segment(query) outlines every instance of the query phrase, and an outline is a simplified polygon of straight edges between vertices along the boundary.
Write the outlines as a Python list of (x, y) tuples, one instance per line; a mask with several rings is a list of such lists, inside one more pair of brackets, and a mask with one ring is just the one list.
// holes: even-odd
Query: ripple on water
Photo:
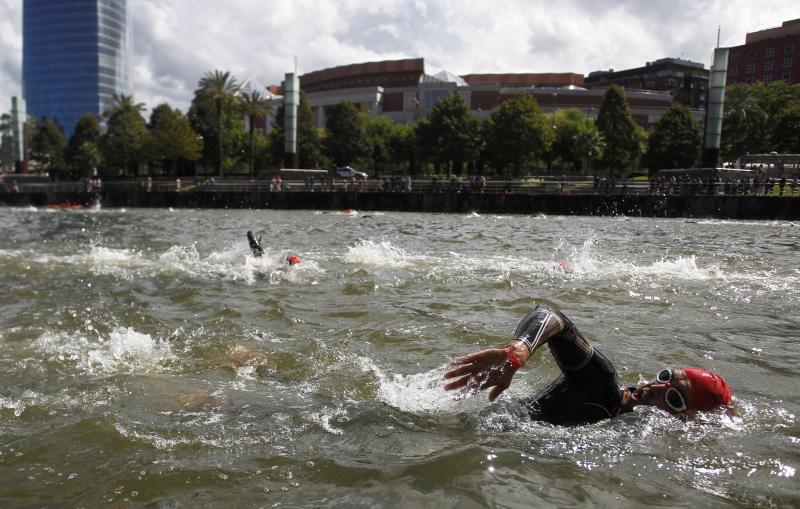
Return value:
[[(331, 214), (268, 210), (152, 210), (49, 213), (9, 209), (0, 220), (0, 275), (5, 284), (0, 300), (0, 479), (0, 499), (8, 505), (113, 505), (219, 506), (235, 498), (241, 506), (510, 507), (524, 504), (549, 507), (730, 506), (797, 506), (798, 399), (794, 366), (800, 362), (796, 345), (800, 269), (795, 267), (791, 228), (783, 224), (729, 222), (702, 224), (666, 219), (417, 214)], [(538, 392), (559, 372), (549, 353), (539, 351), (495, 404), (483, 394), (445, 393), (441, 379), (452, 357), (505, 343), (535, 300), (559, 307), (615, 362), (623, 382), (633, 384), (668, 364), (706, 365), (724, 374), (734, 389), (737, 417), (710, 414), (686, 423), (649, 409), (591, 426), (564, 428), (529, 421), (517, 400)], [(269, 237), (265, 257), (252, 258), (243, 232), (260, 226)], [(285, 266), (287, 253), (304, 258), (298, 267)]]

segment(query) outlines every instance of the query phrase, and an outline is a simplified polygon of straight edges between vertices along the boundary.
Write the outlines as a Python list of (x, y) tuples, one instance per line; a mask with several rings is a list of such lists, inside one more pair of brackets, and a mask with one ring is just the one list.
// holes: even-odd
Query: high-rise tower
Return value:
[(71, 134), (78, 119), (85, 113), (99, 115), (110, 107), (114, 93), (131, 95), (133, 91), (130, 65), (132, 48), (132, 21), (127, 0), (23, 0), (23, 89), (29, 115), (39, 118), (47, 117), (59, 123), (67, 136)]

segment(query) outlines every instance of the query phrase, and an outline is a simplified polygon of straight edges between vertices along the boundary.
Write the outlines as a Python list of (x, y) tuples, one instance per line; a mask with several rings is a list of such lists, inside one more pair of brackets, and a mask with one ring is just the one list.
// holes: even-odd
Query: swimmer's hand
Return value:
[(456, 367), (445, 373), (444, 379), (456, 379), (444, 385), (444, 389), (448, 391), (463, 388), (484, 390), (490, 388), (489, 400), (494, 401), (502, 392), (508, 388), (517, 369), (509, 362), (504, 349), (488, 349), (454, 359), (452, 363)]

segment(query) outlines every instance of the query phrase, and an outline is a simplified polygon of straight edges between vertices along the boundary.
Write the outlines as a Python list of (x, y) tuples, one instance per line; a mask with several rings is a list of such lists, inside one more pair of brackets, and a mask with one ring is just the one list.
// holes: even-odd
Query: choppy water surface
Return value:
[[(301, 507), (470, 507), (797, 506), (800, 502), (799, 350), (800, 304), (799, 226), (791, 223), (608, 218), (261, 211), (133, 210), (45, 210), (5, 208), (0, 217), (0, 506)], [(704, 365), (725, 375), (734, 390), (738, 416), (710, 415), (685, 423), (650, 408), (591, 426), (567, 428), (529, 422), (513, 400), (543, 388), (559, 371), (545, 349), (518, 374), (512, 387), (493, 405), (483, 395), (460, 398), (442, 391), (442, 375), (451, 357), (504, 343), (536, 299), (560, 307), (616, 364), (624, 384), (635, 384), (665, 366)], [(267, 250), (263, 259), (250, 256), (244, 232), (262, 230)], [(290, 269), (282, 262), (287, 254), (298, 254), (304, 262)], [(571, 273), (560, 270), (560, 259), (569, 261)]]

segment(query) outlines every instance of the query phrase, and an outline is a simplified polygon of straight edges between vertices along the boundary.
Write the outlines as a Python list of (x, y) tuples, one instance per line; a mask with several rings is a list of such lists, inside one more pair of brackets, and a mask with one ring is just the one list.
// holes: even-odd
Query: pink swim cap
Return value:
[(720, 406), (729, 404), (731, 400), (731, 394), (730, 387), (721, 376), (711, 371), (700, 368), (685, 368), (682, 370), (691, 383), (691, 409), (698, 410), (710, 410)]

